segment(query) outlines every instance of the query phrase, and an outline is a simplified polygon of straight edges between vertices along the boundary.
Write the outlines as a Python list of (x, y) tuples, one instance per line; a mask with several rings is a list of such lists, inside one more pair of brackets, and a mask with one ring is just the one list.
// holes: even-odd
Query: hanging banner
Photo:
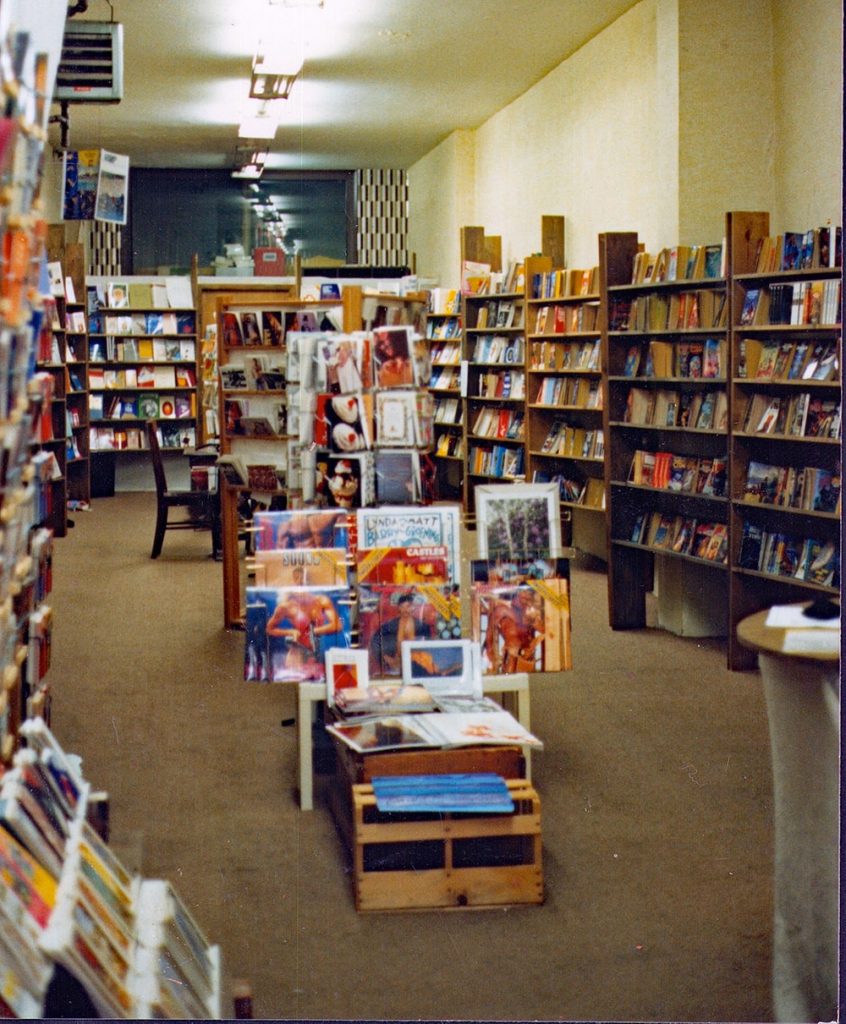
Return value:
[(65, 151), (63, 158), (63, 177), (64, 183), (63, 220), (89, 220), (94, 218), (100, 158), (100, 150)]

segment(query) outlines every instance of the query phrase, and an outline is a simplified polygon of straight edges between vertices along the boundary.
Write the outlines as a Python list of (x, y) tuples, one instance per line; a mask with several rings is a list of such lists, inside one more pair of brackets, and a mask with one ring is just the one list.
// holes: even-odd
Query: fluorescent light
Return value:
[(279, 122), (277, 118), (266, 113), (246, 117), (239, 126), (238, 137), (245, 139), (263, 139), (272, 140), (275, 136)]
[(248, 164), (236, 169), (231, 172), (231, 177), (238, 179), (256, 179), (260, 178), (264, 169), (264, 164)]

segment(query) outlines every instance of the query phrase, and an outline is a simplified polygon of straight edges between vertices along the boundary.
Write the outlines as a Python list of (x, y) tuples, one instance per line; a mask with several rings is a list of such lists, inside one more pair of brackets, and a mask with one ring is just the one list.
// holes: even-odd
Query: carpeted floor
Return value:
[(208, 936), (222, 946), (225, 972), (224, 1015), (232, 1016), (231, 981), (243, 977), (252, 984), (256, 1018), (742, 1021), (771, 1021), (772, 807), (769, 743), (760, 676), (727, 672), (722, 643), (684, 639), (656, 629), (615, 634), (607, 628), (605, 575), (577, 564), (572, 567), (574, 671), (557, 678), (538, 677), (532, 684), (532, 724), (546, 748), (534, 757), (534, 781), (542, 800), (546, 903), (541, 907), (501, 910), (360, 915), (354, 910), (348, 866), (330, 815), (318, 798), (314, 812), (300, 812), (295, 793), (296, 741), (293, 689), (242, 682), (243, 633), (223, 631), (221, 567), (208, 558), (209, 534), (169, 533), (160, 560), (149, 560), (155, 512), (154, 495), (138, 493), (97, 500), (56, 547), (54, 578), (53, 729), (67, 750), (79, 753), (92, 786), (110, 792), (113, 846), (131, 867), (174, 882)]

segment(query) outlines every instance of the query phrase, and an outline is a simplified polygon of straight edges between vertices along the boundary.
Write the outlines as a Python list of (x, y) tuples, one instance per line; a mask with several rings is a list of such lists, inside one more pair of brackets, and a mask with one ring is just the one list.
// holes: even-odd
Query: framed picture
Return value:
[(497, 485), (480, 485), (475, 488), (475, 497), (479, 559), (510, 559), (529, 558), (539, 555), (555, 558), (561, 551), (560, 504), (559, 488), (555, 482)]
[(432, 695), (459, 693), (480, 697), (482, 692), (479, 649), (478, 644), (466, 639), (444, 640), (404, 640), (401, 647), (402, 667), (402, 678), (405, 684), (423, 684)]
[(325, 655), (325, 660), (327, 695), (327, 704), (331, 707), (335, 706), (336, 692), (342, 689), (351, 690), (360, 690), (367, 689), (369, 682), (368, 653), (367, 649), (341, 648), (330, 648)]

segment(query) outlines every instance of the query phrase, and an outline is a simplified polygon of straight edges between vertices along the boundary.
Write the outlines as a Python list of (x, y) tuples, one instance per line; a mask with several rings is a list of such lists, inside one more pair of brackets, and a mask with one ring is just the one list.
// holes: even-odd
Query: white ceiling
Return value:
[[(325, 0), (321, 9), (287, 6), (300, 0), (98, 0), (89, 0), (88, 10), (76, 20), (116, 20), (124, 25), (125, 85), (120, 104), (73, 104), (70, 108), (69, 148), (104, 148), (129, 156), (133, 166), (217, 168), (233, 167), (239, 120), (249, 111), (249, 72), (262, 29), (277, 19), (303, 32), (305, 65), (289, 99), (282, 101), (284, 113), (266, 165), (268, 169), (350, 169), (360, 167), (409, 167), (457, 128), (474, 128), (518, 96), (638, 0)], [(58, 145), (59, 131), (51, 126), (51, 143)]]

